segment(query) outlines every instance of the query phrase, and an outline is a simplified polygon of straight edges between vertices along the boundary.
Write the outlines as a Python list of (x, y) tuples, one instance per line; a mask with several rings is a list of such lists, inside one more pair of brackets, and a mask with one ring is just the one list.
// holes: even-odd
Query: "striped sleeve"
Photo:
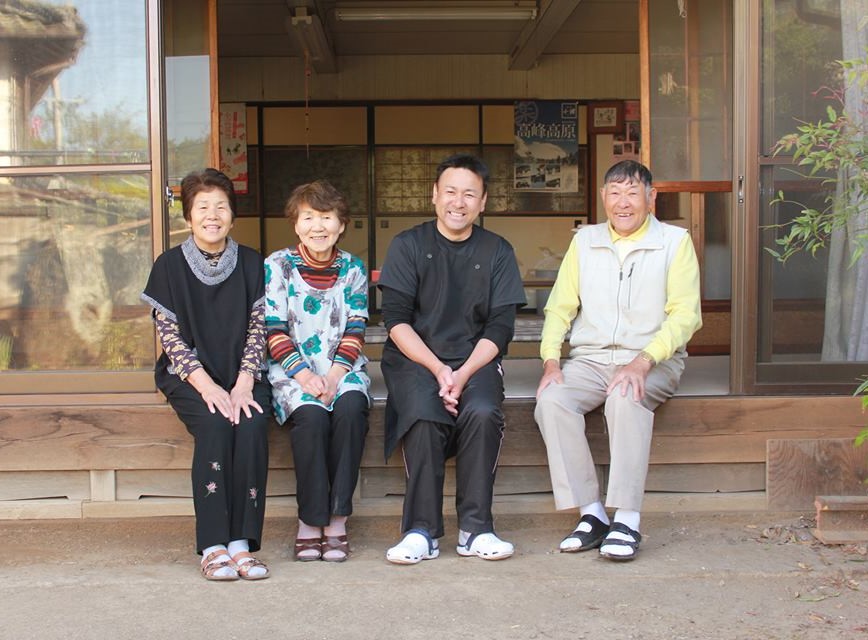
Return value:
[(333, 362), (338, 365), (348, 370), (352, 370), (353, 365), (358, 358), (364, 346), (365, 336), (366, 318), (359, 316), (352, 316), (348, 318), (345, 331), (335, 353)]
[(272, 327), (267, 324), (267, 345), (269, 354), (272, 359), (279, 363), (286, 372), (288, 377), (292, 377), (303, 369), (309, 368), (307, 364), (303, 359), (295, 343), (292, 339), (285, 331)]

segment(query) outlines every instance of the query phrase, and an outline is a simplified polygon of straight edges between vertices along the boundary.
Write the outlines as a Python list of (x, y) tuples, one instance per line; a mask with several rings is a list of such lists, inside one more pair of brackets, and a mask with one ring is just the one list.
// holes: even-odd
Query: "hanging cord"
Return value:
[(309, 105), (310, 91), (309, 86), (311, 74), (310, 57), (310, 53), (306, 47), (304, 51), (305, 68), (304, 72), (305, 118), (305, 138), (306, 156), (309, 161), (310, 157), (309, 154), (310, 150), (310, 110)]
[(687, 10), (685, 4), (686, 0), (677, 0), (679, 16), (684, 19), (687, 17)]

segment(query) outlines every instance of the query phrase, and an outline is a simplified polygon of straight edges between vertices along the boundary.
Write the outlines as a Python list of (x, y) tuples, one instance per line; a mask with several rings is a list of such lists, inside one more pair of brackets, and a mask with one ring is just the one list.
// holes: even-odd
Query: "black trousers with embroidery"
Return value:
[(337, 399), (331, 412), (316, 405), (302, 405), (291, 414), (290, 419), (292, 424), (290, 434), (296, 478), (298, 513), (300, 518), (306, 525), (322, 527), (328, 525), (332, 515), (347, 516), (352, 515), (352, 499), (357, 483), (366, 434), (368, 430), (368, 402), (366, 396), (358, 391), (348, 391)]
[(194, 439), (194, 449), (191, 473), (196, 525), (196, 552), (214, 545), (227, 543), (233, 540), (248, 539), (251, 551), (260, 550), (265, 507), (268, 460), (267, 426), (271, 412), (269, 384), (255, 383), (253, 391), (254, 400), (264, 409), (261, 415), (253, 409), (251, 418), (247, 418), (242, 411), (240, 423), (234, 426), (218, 412), (211, 414), (198, 392), (190, 385), (185, 383), (173, 390), (167, 399)]
[(454, 426), (431, 421), (417, 421), (406, 434), (402, 440), (407, 485), (403, 508), (402, 531), (425, 529), (433, 539), (443, 536), (443, 489), (446, 459), (454, 456), (456, 460), (456, 507), (460, 529), (472, 533), (494, 532), (492, 511), (493, 489), (505, 422), (502, 410), (502, 382), (481, 375), (479, 379), (471, 378), (460, 399), (458, 416)]

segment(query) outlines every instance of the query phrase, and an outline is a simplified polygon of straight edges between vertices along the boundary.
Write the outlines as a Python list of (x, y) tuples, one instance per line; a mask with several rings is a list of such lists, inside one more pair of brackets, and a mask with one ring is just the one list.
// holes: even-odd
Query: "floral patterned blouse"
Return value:
[(303, 258), (296, 250), (288, 248), (272, 253), (265, 261), (265, 321), (268, 334), (282, 332), (289, 336), (305, 366), (317, 375), (324, 376), (335, 362), (348, 370), (341, 379), (333, 403), (327, 407), (315, 397), (304, 392), (301, 386), (292, 376), (300, 370), (297, 361), (275, 360), (272, 353), (269, 358), (268, 378), (272, 386), (275, 414), (279, 423), (283, 424), (295, 409), (303, 405), (315, 405), (331, 410), (336, 400), (344, 393), (353, 390), (360, 391), (370, 398), (368, 392), (370, 381), (365, 368), (367, 359), (360, 351), (353, 362), (347, 363), (335, 358), (347, 332), (349, 323), (368, 318), (368, 284), (366, 270), (360, 259), (344, 251), (338, 251), (335, 264), (338, 274), (334, 285), (326, 289), (319, 289), (305, 281), (298, 270), (304, 267)]

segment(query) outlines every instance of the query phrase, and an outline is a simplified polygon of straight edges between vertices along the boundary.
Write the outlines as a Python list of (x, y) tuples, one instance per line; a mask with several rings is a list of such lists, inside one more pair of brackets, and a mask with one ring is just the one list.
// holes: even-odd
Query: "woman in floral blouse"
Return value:
[(155, 262), (142, 298), (151, 305), (163, 353), (156, 364), (155, 381), (194, 439), (192, 478), (196, 525), (197, 551), (202, 554), (201, 569), (206, 580), (262, 579), (268, 577), (268, 568), (249, 552), (260, 550), (268, 463), (267, 424), (270, 413), (270, 388), (260, 379), (265, 350), (263, 258), (254, 250), (237, 244), (228, 235), (235, 219), (236, 199), (232, 183), (226, 175), (212, 168), (186, 175), (181, 184), (182, 210), (191, 234), (184, 243), (163, 253)]
[(337, 563), (348, 559), (349, 548), (346, 532), (347, 517), (352, 513), (352, 497), (357, 481), (367, 427), (370, 382), (365, 369), (367, 359), (362, 353), (367, 313), (368, 280), (364, 266), (360, 259), (335, 247), (350, 219), (345, 199), (329, 182), (321, 180), (295, 188), (284, 209), (300, 241), (299, 245), (275, 252), (265, 260), (266, 324), (269, 359), (268, 378), (272, 385), (274, 410), (279, 423), (291, 422), (290, 434), (296, 477), (298, 511), (298, 533), (293, 551), (299, 561), (323, 560)]

